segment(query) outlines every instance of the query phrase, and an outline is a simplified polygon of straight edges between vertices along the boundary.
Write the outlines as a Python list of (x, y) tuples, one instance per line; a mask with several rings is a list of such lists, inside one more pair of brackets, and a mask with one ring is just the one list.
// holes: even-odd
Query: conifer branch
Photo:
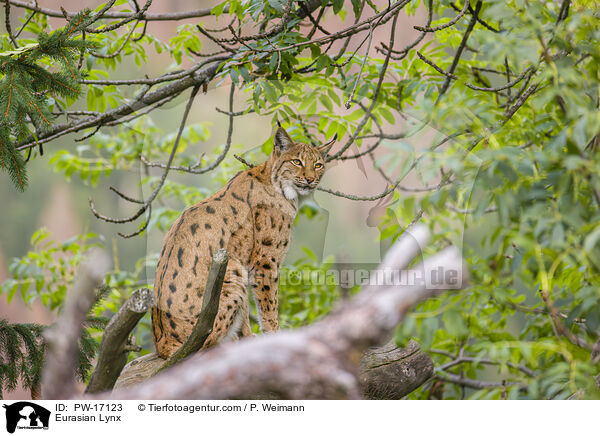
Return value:
[[(14, 184), (22, 192), (27, 185), (27, 174), (25, 164), (30, 159), (31, 151), (25, 160), (15, 145), (31, 134), (29, 124), (33, 125), (36, 136), (42, 135), (52, 127), (52, 115), (49, 109), (48, 96), (77, 98), (81, 89), (81, 75), (76, 67), (76, 54), (91, 47), (92, 43), (74, 38), (75, 34), (93, 21), (91, 10), (85, 10), (73, 18), (66, 26), (51, 33), (41, 32), (38, 36), (38, 41), (11, 51), (0, 53), (0, 119), (0, 168), (8, 172)], [(41, 61), (50, 58), (58, 67), (58, 71), (47, 70)], [(5, 2), (5, 11), (8, 18), (10, 3)], [(12, 38), (12, 32), (9, 22), (7, 29)], [(40, 155), (44, 152), (40, 146)]]

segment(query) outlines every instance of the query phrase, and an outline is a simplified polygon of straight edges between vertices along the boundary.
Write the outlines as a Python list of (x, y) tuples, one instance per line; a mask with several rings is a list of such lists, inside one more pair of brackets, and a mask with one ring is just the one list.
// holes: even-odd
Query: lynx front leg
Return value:
[(253, 217), (255, 246), (251, 257), (252, 273), (251, 282), (262, 332), (279, 331), (278, 314), (279, 305), (278, 296), (279, 269), (287, 252), (293, 217), (286, 212), (284, 207), (273, 204), (268, 206), (264, 205), (257, 205)]
[(252, 286), (258, 314), (259, 323), (262, 331), (267, 332), (275, 331), (279, 330), (278, 315), (278, 278), (277, 265), (267, 263), (255, 269)]
[(240, 334), (240, 338), (243, 337), (255, 336), (251, 329), (249, 316), (246, 316), (246, 317), (242, 325), (241, 331)]
[(213, 330), (204, 343), (203, 349), (212, 347), (218, 343), (228, 341), (237, 340), (242, 332), (245, 324), (249, 317), (249, 303), (247, 291), (248, 276), (245, 269), (237, 259), (231, 259), (228, 266), (224, 279), (220, 299), (218, 312), (213, 325)]
[(224, 306), (224, 309), (219, 308), (219, 312), (216, 316), (212, 331), (201, 348), (203, 349), (210, 348), (214, 346), (218, 343), (236, 340), (239, 338), (244, 322), (244, 318), (248, 316), (244, 306), (249, 304), (247, 301), (240, 303), (241, 295), (239, 294), (229, 295), (230, 290), (224, 287), (223, 290), (227, 295), (220, 300), (220, 306)]

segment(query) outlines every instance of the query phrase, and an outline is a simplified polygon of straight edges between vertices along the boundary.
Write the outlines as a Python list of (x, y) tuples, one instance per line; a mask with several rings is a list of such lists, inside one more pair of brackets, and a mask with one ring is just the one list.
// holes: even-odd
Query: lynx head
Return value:
[(272, 161), (272, 167), (271, 180), (274, 187), (282, 193), (288, 200), (295, 200), (300, 195), (306, 195), (312, 192), (318, 184), (325, 171), (327, 153), (333, 144), (337, 136), (327, 143), (318, 147), (294, 142), (285, 130), (279, 127), (275, 134), (273, 150), (271, 157)]

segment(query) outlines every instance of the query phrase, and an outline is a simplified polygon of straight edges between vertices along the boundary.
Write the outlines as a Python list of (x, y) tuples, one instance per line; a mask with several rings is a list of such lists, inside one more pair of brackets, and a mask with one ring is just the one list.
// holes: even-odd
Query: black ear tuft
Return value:
[(331, 140), (325, 144), (317, 148), (321, 153), (325, 157), (337, 139), (337, 133), (335, 133), (335, 134), (332, 140)]
[(280, 153), (285, 151), (289, 149), (294, 143), (293, 141), (286, 131), (281, 127), (279, 127), (276, 132), (274, 138), (274, 144), (273, 151)]

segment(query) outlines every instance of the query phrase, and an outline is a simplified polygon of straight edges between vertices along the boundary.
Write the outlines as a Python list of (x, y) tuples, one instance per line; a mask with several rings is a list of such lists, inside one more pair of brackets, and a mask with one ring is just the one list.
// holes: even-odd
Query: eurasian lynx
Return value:
[(221, 341), (250, 335), (248, 285), (253, 290), (262, 331), (278, 331), (278, 290), (279, 270), (288, 247), (292, 223), (297, 212), (299, 197), (308, 194), (315, 189), (325, 170), (325, 157), (333, 141), (319, 147), (294, 142), (281, 126), (275, 133), (273, 152), (265, 162), (251, 169), (238, 173), (225, 186), (210, 197), (187, 209), (175, 222), (165, 237), (157, 267), (155, 283), (156, 305), (152, 311), (153, 338), (158, 354), (164, 358), (169, 357), (188, 337), (199, 315), (208, 271), (214, 251), (220, 248), (226, 248), (230, 256), (221, 294), (219, 308), (212, 331), (202, 348), (207, 348)]

